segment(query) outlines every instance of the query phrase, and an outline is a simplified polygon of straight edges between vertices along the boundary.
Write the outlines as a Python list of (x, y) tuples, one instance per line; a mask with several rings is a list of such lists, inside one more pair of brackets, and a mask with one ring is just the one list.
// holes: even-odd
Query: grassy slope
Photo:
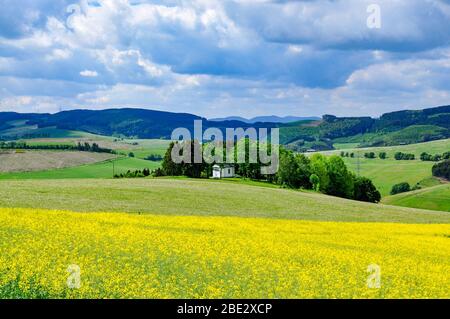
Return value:
[[(347, 152), (356, 152), (358, 151), (362, 153), (372, 151), (376, 153), (383, 152), (387, 152), (388, 156), (392, 158), (396, 152), (413, 153), (418, 157), (422, 152), (426, 152), (432, 154), (441, 154), (447, 151), (450, 151), (450, 139), (446, 139), (435, 141), (422, 143), (405, 145), (395, 146), (382, 147), (362, 148), (344, 148), (344, 143), (338, 144), (340, 150), (336, 151), (322, 152), (328, 154), (339, 154), (341, 151), (341, 149)], [(354, 146), (353, 142), (350, 146)]]
[(383, 202), (387, 204), (407, 207), (422, 208), (444, 211), (450, 212), (450, 184), (446, 184), (429, 188), (397, 195), (385, 198)]
[(235, 183), (217, 181), (174, 179), (94, 180), (78, 180), (14, 181), (0, 181), (0, 207), (13, 207), (59, 209), (65, 209), (83, 212), (100, 211), (161, 214), (166, 215), (233, 216), (333, 221), (424, 223), (450, 223), (450, 214), (443, 212), (435, 212), (398, 207), (370, 204), (329, 197), (320, 194), (298, 192), (289, 190), (252, 186)]
[(429, 139), (438, 139), (447, 136), (447, 131), (445, 128), (434, 125), (413, 125), (397, 131), (386, 133), (370, 133), (360, 134), (353, 136), (334, 139), (334, 141), (339, 144), (346, 143), (353, 143), (369, 145), (380, 143), (377, 145), (398, 145), (402, 143), (419, 143), (424, 141), (425, 137)]
[[(431, 175), (433, 163), (432, 162), (412, 161), (403, 161), (372, 159), (374, 160), (364, 159), (360, 159), (360, 174), (373, 180), (374, 183), (380, 191), (383, 196), (388, 196), (391, 190), (393, 185), (403, 182), (407, 182), (413, 186), (425, 179), (428, 179)], [(345, 158), (344, 160), (349, 168), (354, 172), (358, 171), (357, 159)]]
[(143, 159), (153, 154), (160, 155), (164, 155), (169, 145), (170, 141), (166, 140), (142, 139), (120, 139), (112, 137), (96, 135), (87, 133), (83, 133), (84, 135), (80, 137), (51, 138), (33, 139), (29, 139), (21, 140), (30, 145), (58, 145), (65, 144), (74, 145), (79, 142), (83, 143), (86, 142), (91, 144), (96, 143), (102, 147), (116, 150), (125, 154), (133, 152), (137, 158)]
[[(385, 160), (377, 159), (370, 159), (360, 158), (360, 174), (372, 179), (383, 196), (388, 196), (393, 185), (403, 182), (409, 182), (412, 186), (424, 180), (428, 180), (431, 176), (431, 170), (434, 162), (423, 162), (419, 160), (411, 161), (395, 161), (394, 154), (399, 151), (406, 153), (414, 153), (418, 159), (422, 152), (427, 152), (431, 154), (441, 154), (450, 150), (450, 139), (437, 141), (400, 146), (374, 148), (356, 149), (344, 149), (345, 152), (353, 152), (363, 157), (365, 152), (374, 152), (378, 155), (379, 152), (386, 152), (389, 158)], [(344, 158), (345, 162), (352, 171), (358, 172), (358, 160), (355, 158)], [(332, 154), (340, 154), (341, 150), (322, 153), (329, 155)]]
[[(62, 169), (44, 171), (0, 174), (0, 180), (14, 179), (19, 180), (42, 179), (62, 179), (105, 178), (113, 178), (113, 160), (109, 160), (103, 162), (80, 166)], [(159, 167), (160, 163), (153, 162), (134, 158), (122, 158), (114, 160), (115, 170), (115, 174), (125, 173), (129, 170), (133, 171), (136, 170), (141, 170), (145, 168), (154, 169)]]

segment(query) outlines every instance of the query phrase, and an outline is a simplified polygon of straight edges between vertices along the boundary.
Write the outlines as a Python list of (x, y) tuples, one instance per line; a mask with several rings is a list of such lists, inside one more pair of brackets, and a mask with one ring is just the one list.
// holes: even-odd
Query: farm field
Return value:
[(116, 156), (112, 154), (71, 151), (30, 151), (0, 150), (0, 173), (41, 171), (43, 170), (58, 169), (69, 167), (73, 167), (92, 163), (101, 162), (115, 158)]
[[(363, 156), (365, 152), (373, 152), (377, 153), (382, 152), (387, 152), (388, 158), (393, 159), (395, 152), (411, 153), (416, 155), (416, 157), (419, 157), (421, 153), (426, 152), (430, 154), (441, 154), (445, 152), (450, 151), (450, 139), (444, 139), (440, 140), (415, 144), (392, 146), (382, 147), (360, 148), (354, 148), (355, 143), (342, 144), (344, 143), (338, 144), (339, 150), (321, 152), (324, 154), (330, 154), (339, 155), (342, 150), (348, 152), (355, 152), (355, 153), (359, 151)], [(345, 147), (346, 145), (351, 147)]]
[(100, 211), (111, 212), (143, 213), (157, 215), (181, 215), (254, 217), (280, 219), (293, 219), (327, 221), (411, 223), (439, 223), (450, 224), (450, 217), (448, 213), (372, 204), (336, 198), (314, 193), (256, 186), (230, 182), (182, 179), (149, 179), (116, 180), (96, 179), (5, 181), (0, 181), (0, 207), (15, 207), (68, 210), (82, 212)]
[[(435, 162), (424, 162), (419, 159), (421, 153), (426, 152), (430, 154), (441, 154), (450, 150), (450, 139), (400, 146), (373, 148), (352, 148), (326, 152), (321, 152), (325, 155), (339, 155), (341, 151), (358, 154), (360, 158), (353, 158), (345, 157), (343, 158), (346, 164), (353, 172), (358, 173), (358, 168), (361, 175), (372, 179), (382, 195), (384, 197), (389, 195), (393, 185), (403, 182), (407, 182), (412, 186), (420, 183), (423, 187), (427, 187), (432, 175), (432, 168)], [(416, 160), (412, 161), (398, 161), (394, 159), (395, 152), (411, 153), (416, 155)], [(378, 155), (381, 152), (386, 152), (388, 157), (385, 161), (378, 158), (374, 159), (367, 159), (363, 157), (365, 152), (373, 152)], [(340, 143), (339, 147), (344, 147)], [(433, 187), (437, 183), (432, 183)]]
[[(450, 294), (450, 264), (449, 225), (419, 225), (319, 222), (228, 217), (186, 217), (97, 213), (83, 214), (64, 211), (44, 211), (32, 209), (0, 209), (0, 298), (448, 298)], [(370, 265), (377, 265), (381, 271), (380, 289), (369, 289), (368, 283)], [(79, 289), (68, 289), (69, 272), (80, 270)]]
[(114, 163), (114, 170), (115, 174), (125, 173), (128, 171), (142, 170), (145, 168), (154, 169), (159, 167), (160, 163), (134, 158), (128, 158), (124, 157), (122, 158), (114, 159), (92, 164), (60, 169), (47, 170), (31, 172), (22, 172), (0, 173), (0, 180), (6, 179), (21, 180), (40, 179), (38, 180), (55, 179), (71, 179), (102, 178), (113, 178), (113, 161)]
[(96, 143), (101, 147), (115, 150), (126, 155), (130, 152), (133, 152), (137, 158), (144, 159), (150, 155), (164, 155), (170, 143), (170, 140), (150, 139), (125, 139), (91, 134), (87, 133), (82, 133), (81, 137), (53, 138), (27, 139), (23, 139), (22, 141), (30, 145), (60, 145), (64, 144), (75, 145), (79, 142), (82, 143), (90, 143), (88, 144)]
[[(359, 161), (360, 175), (370, 178), (382, 195), (384, 197), (389, 196), (393, 185), (403, 182), (408, 182), (411, 186), (411, 187), (419, 183), (432, 177), (432, 168), (435, 163), (431, 162), (423, 162), (419, 160), (411, 161), (403, 161), (372, 159), (361, 158)], [(344, 158), (344, 161), (349, 169), (356, 173), (358, 172), (358, 159)]]
[(411, 192), (400, 194), (393, 196), (388, 197), (383, 200), (385, 204), (402, 206), (406, 207), (421, 208), (450, 212), (450, 184), (446, 184)]

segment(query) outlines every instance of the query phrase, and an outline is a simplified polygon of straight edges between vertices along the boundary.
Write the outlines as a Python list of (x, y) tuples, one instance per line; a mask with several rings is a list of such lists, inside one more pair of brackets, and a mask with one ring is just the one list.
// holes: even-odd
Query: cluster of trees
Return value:
[[(200, 163), (196, 163), (194, 156), (196, 149), (200, 149), (202, 153), (204, 149), (209, 144), (204, 144), (200, 145), (197, 141), (188, 141), (183, 143), (189, 143), (191, 157), (189, 162), (175, 163), (172, 159), (172, 151), (176, 144), (177, 143), (171, 143), (163, 158), (161, 174), (164, 176), (186, 176), (192, 178), (208, 178), (212, 176), (213, 166), (217, 163), (206, 163), (203, 161)], [(250, 163), (248, 151), (246, 155), (244, 163), (235, 164), (235, 170), (236, 174), (242, 177), (258, 180), (267, 179), (267, 176), (263, 176), (261, 173), (261, 169), (264, 165), (259, 158), (259, 143), (256, 144), (257, 159), (256, 163)], [(235, 163), (237, 162), (239, 147), (235, 144), (235, 151), (234, 155)], [(245, 141), (245, 149), (249, 149), (251, 143), (257, 143), (255, 142), (250, 142), (247, 138)], [(226, 160), (226, 149), (224, 146), (223, 151), (223, 159)], [(215, 150), (212, 155), (215, 156), (217, 150)], [(268, 148), (270, 151), (270, 144)]]
[(435, 164), (432, 169), (433, 175), (433, 176), (448, 179), (446, 180), (450, 180), (450, 160), (445, 160), (445, 161)]
[(159, 162), (163, 160), (163, 157), (160, 155), (154, 154), (152, 154), (148, 156), (144, 159), (146, 160), (155, 162)]
[(341, 157), (347, 157), (354, 158), (355, 156), (355, 154), (353, 153), (346, 152), (342, 151), (341, 153)]
[(425, 152), (423, 152), (420, 157), (421, 160), (424, 161), (431, 161), (438, 162), (442, 160), (445, 160), (450, 159), (450, 152), (447, 152), (443, 154), (438, 154), (432, 155)]
[(295, 154), (289, 151), (283, 150), (280, 153), (280, 166), (277, 174), (272, 177), (277, 184), (291, 188), (313, 189), (329, 195), (362, 201), (373, 202), (379, 202), (381, 199), (381, 195), (370, 179), (363, 177), (358, 177), (348, 170), (342, 158), (336, 156), (326, 157), (320, 154), (315, 154), (310, 158), (300, 154)]
[(33, 150), (72, 150), (89, 152), (104, 153), (116, 153), (113, 150), (105, 148), (100, 147), (99, 145), (95, 143), (91, 144), (87, 143), (80, 143), (80, 141), (77, 145), (63, 144), (40, 144), (30, 145), (25, 142), (17, 142), (11, 141), (13, 142), (0, 142), (0, 149), (10, 149)]
[(394, 157), (395, 157), (396, 160), (415, 160), (415, 156), (414, 154), (410, 154), (401, 152), (397, 152)]
[(376, 158), (376, 154), (373, 152), (367, 152), (369, 153), (365, 153), (364, 156), (366, 158), (370, 159), (374, 159)]
[(129, 169), (124, 175), (123, 173), (114, 175), (114, 178), (118, 179), (121, 178), (142, 178), (147, 177), (151, 175), (151, 171), (147, 168), (146, 168), (141, 171), (141, 170), (130, 171)]
[[(291, 151), (280, 147), (279, 164), (279, 168), (277, 173), (273, 175), (261, 175), (261, 169), (262, 165), (259, 163), (249, 163), (247, 153), (246, 163), (234, 164), (236, 173), (240, 176), (257, 180), (264, 180), (285, 187), (295, 189), (312, 189), (329, 195), (362, 201), (373, 202), (378, 203), (381, 199), (381, 195), (370, 179), (363, 177), (358, 177), (348, 170), (343, 160), (338, 156), (326, 157), (320, 154), (314, 154), (310, 159), (302, 154), (296, 154)], [(196, 178), (209, 178), (212, 174), (212, 164), (201, 163), (197, 164), (189, 163), (183, 163), (177, 164), (173, 162), (171, 154), (175, 144), (173, 142), (164, 156), (161, 170), (154, 173), (154, 176), (160, 176), (164, 175), (171, 176), (186, 176)], [(195, 142), (190, 142), (193, 157), (194, 147), (198, 147)]]
[[(369, 153), (365, 153), (364, 157), (370, 159), (375, 159), (377, 157), (375, 153), (376, 152), (367, 152)], [(382, 159), (386, 159), (387, 157), (387, 153), (385, 152), (380, 152), (378, 155), (379, 158)]]
[(393, 195), (394, 195), (411, 191), (411, 187), (409, 183), (405, 182), (401, 183), (400, 183), (393, 186), (391, 191), (390, 194)]

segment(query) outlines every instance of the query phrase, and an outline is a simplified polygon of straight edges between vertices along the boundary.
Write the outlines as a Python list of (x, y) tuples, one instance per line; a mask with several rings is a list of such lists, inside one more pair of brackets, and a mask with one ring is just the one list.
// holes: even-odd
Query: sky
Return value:
[(450, 0), (189, 0), (0, 0), (0, 111), (33, 112), (57, 112), (62, 110), (131, 107), (190, 113), (206, 117), (275, 115), (316, 116), (331, 114), (342, 116), (378, 116), (386, 112), (404, 109), (416, 109), (450, 104)]

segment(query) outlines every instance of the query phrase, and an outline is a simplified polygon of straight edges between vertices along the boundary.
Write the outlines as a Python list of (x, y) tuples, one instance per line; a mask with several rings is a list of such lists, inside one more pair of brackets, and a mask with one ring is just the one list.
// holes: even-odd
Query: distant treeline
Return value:
[(115, 154), (115, 151), (107, 148), (103, 148), (99, 146), (99, 145), (95, 143), (91, 144), (87, 143), (78, 143), (77, 145), (63, 144), (37, 144), (31, 145), (24, 142), (17, 142), (11, 141), (13, 142), (0, 142), (0, 149), (11, 149), (34, 150), (66, 150), (79, 151), (101, 153), (108, 153)]
[(126, 178), (142, 178), (150, 176), (153, 173), (147, 168), (146, 168), (142, 170), (137, 170), (133, 171), (129, 170), (124, 174), (125, 173), (115, 174), (114, 177), (115, 179)]

